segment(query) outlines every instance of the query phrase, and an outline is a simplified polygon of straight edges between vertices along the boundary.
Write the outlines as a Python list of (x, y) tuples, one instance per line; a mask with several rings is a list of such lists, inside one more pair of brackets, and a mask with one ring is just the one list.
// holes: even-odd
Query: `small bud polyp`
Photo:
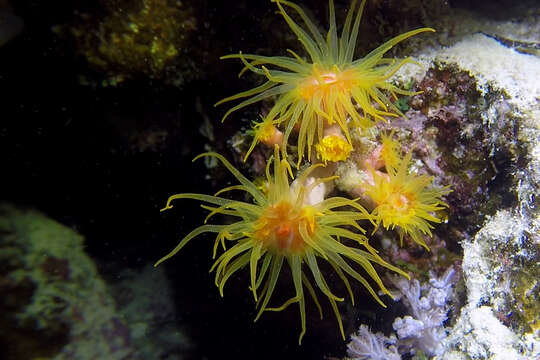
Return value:
[(283, 134), (275, 125), (271, 124), (265, 124), (258, 129), (258, 136), (261, 142), (267, 146), (272, 147), (275, 145), (281, 145), (283, 140)]
[(333, 125), (326, 127), (324, 132), (325, 136), (316, 144), (315, 148), (318, 157), (324, 162), (330, 161), (334, 162), (346, 160), (352, 150), (352, 146), (347, 141), (343, 135), (338, 125)]

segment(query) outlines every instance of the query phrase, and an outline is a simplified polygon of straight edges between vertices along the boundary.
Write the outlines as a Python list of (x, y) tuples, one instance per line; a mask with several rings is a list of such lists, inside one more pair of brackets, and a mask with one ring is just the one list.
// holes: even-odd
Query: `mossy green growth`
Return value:
[(394, 106), (395, 106), (402, 112), (409, 110), (409, 106), (408, 103), (410, 98), (409, 96), (405, 96), (398, 99), (394, 102)]
[(103, 81), (102, 85), (116, 86), (127, 78), (139, 75), (145, 75), (151, 78), (162, 78), (167, 75), (165, 71), (169, 65), (174, 65), (179, 62), (178, 57), (187, 50), (189, 36), (196, 28), (196, 20), (193, 14), (193, 9), (179, 1), (169, 0), (149, 0), (127, 1), (120, 1), (107, 3), (108, 14), (102, 18), (83, 22), (71, 28), (71, 33), (75, 37), (78, 50), (87, 60), (91, 67), (106, 73), (108, 77)]
[(0, 204), (0, 282), (0, 291), (3, 295), (0, 304), (3, 311), (0, 320), (0, 336), (6, 343), (2, 350), (9, 354), (11, 360), (44, 358), (65, 359), (124, 359), (129, 355), (120, 339), (116, 344), (117, 348), (113, 353), (107, 341), (119, 340), (116, 336), (107, 336), (118, 322), (114, 301), (110, 296), (104, 281), (100, 278), (94, 263), (84, 252), (84, 238), (73, 230), (47, 217), (38, 211), (18, 208), (7, 204)]
[[(538, 333), (540, 329), (540, 267), (538, 263), (533, 262), (519, 269), (513, 276), (514, 280), (513, 294), (515, 301), (515, 310), (514, 315), (519, 319), (519, 326), (523, 328), (524, 332)], [(539, 253), (537, 258), (540, 258), (540, 254)]]

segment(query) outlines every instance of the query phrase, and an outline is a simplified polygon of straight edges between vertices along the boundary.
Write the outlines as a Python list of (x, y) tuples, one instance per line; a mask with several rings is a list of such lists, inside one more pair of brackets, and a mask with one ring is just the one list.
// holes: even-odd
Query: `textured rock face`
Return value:
[[(454, 191), (449, 197), (452, 212), (449, 217), (449, 232), (439, 235), (448, 244), (456, 244), (464, 250), (460, 270), (465, 288), (456, 290), (456, 294), (464, 292), (462, 302), (451, 298), (452, 313), (441, 338), (441, 347), (435, 359), (535, 359), (540, 357), (540, 317), (539, 300), (540, 222), (537, 196), (540, 183), (540, 86), (537, 80), (540, 76), (540, 58), (519, 52), (488, 36), (477, 34), (465, 37), (450, 47), (426, 50), (417, 57), (425, 68), (411, 67), (402, 69), (396, 76), (407, 83), (412, 77), (424, 93), (411, 99), (406, 121), (399, 119), (398, 127), (421, 137), (412, 136), (415, 149), (420, 149), (425, 156), (422, 160), (427, 164), (433, 164), (429, 171), (443, 179), (442, 183), (451, 183)], [(428, 143), (434, 133), (437, 138), (436, 147)], [(436, 132), (425, 131), (435, 124)], [(435, 259), (430, 266), (441, 266)], [(421, 343), (411, 353), (422, 349)]]
[[(474, 35), (438, 53), (429, 54), (430, 60), (457, 66), (460, 70), (469, 72), (476, 80), (478, 89), (482, 92), (500, 92), (508, 107), (504, 117), (493, 102), (482, 115), (484, 127), (494, 128), (491, 138), (503, 146), (516, 151), (506, 182), (507, 192), (514, 196), (515, 200), (494, 210), (494, 214), (487, 216), (480, 230), (471, 238), (465, 237), (461, 243), (464, 251), (463, 272), (467, 293), (466, 302), (445, 343), (446, 349), (442, 359), (526, 359), (539, 357), (539, 337), (538, 298), (539, 294), (538, 273), (538, 262), (540, 258), (539, 216), (536, 197), (540, 181), (540, 107), (538, 103), (540, 88), (536, 80), (540, 75), (540, 59), (533, 56), (520, 54), (496, 41), (481, 35)], [(498, 132), (495, 125), (506, 119), (514, 119), (513, 133)]]
[[(168, 358), (181, 359), (191, 345), (178, 323), (171, 292), (165, 273), (148, 266), (141, 270), (119, 269), (106, 283), (99, 273), (93, 260), (85, 253), (84, 238), (71, 229), (56, 222), (37, 211), (18, 208), (8, 204), (0, 204), (0, 291), (5, 294), (0, 301), (0, 308), (3, 314), (0, 324), (1, 358), (10, 360), (42, 358), (53, 359), (159, 359)], [(107, 264), (114, 267), (120, 264)]]
[(484, 226), (472, 240), (464, 242), (464, 259), (463, 268), (467, 289), (467, 305), (461, 310), (461, 314), (446, 343), (449, 352), (441, 358), (449, 359), (460, 358), (483, 359), (487, 358), (500, 359), (528, 359), (538, 357), (538, 257), (538, 238), (530, 237), (530, 231), (538, 232), (538, 220), (530, 217), (512, 213), (512, 210), (501, 210), (487, 221)]

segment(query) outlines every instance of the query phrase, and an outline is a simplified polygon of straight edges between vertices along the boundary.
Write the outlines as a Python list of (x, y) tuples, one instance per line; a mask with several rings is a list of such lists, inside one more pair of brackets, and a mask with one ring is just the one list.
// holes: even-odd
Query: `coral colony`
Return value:
[[(218, 159), (238, 180), (238, 184), (221, 190), (213, 196), (201, 194), (183, 193), (171, 196), (162, 211), (173, 208), (172, 203), (182, 199), (197, 199), (209, 213), (203, 224), (186, 235), (172, 251), (157, 262), (156, 266), (173, 256), (198, 235), (208, 232), (217, 234), (214, 245), (216, 284), (222, 296), (225, 283), (236, 272), (248, 267), (250, 278), (250, 289), (257, 308), (256, 321), (264, 311), (280, 311), (293, 304), (298, 304), (301, 326), (299, 344), (306, 331), (306, 296), (311, 298), (322, 314), (319, 298), (320, 292), (328, 300), (337, 320), (341, 336), (345, 337), (337, 302), (345, 301), (341, 294), (336, 294), (318, 264), (328, 262), (345, 285), (352, 304), (354, 300), (350, 279), (358, 281), (381, 306), (385, 306), (378, 296), (378, 291), (391, 296), (377, 272), (383, 267), (408, 280), (407, 273), (383, 259), (375, 248), (368, 243), (368, 236), (381, 225), (388, 230), (397, 230), (401, 241), (407, 236), (428, 250), (424, 237), (432, 235), (433, 225), (441, 222), (440, 211), (448, 207), (442, 198), (451, 191), (447, 187), (435, 188), (431, 177), (411, 171), (412, 152), (402, 152), (401, 145), (390, 133), (381, 135), (379, 145), (371, 152), (355, 148), (354, 136), (368, 136), (368, 130), (376, 124), (404, 114), (389, 100), (401, 95), (416, 95), (387, 81), (403, 64), (413, 62), (410, 58), (399, 60), (382, 57), (396, 44), (419, 33), (435, 31), (430, 28), (420, 28), (392, 38), (362, 58), (353, 59), (364, 1), (359, 4), (353, 0), (340, 35), (337, 29), (333, 0), (329, 0), (329, 31), (323, 35), (298, 5), (288, 1), (272, 0), (288, 25), (305, 49), (307, 59), (289, 50), (290, 56), (263, 56), (240, 53), (223, 57), (240, 59), (245, 66), (240, 74), (249, 70), (266, 78), (262, 85), (221, 100), (218, 104), (245, 98), (225, 113), (224, 119), (237, 110), (265, 99), (275, 99), (274, 106), (254, 126), (253, 139), (245, 160), (259, 142), (274, 150), (267, 161), (265, 185), (258, 186), (244, 176), (222, 156), (216, 153), (201, 154), (196, 158), (211, 157)], [(335, 179), (333, 163), (346, 160), (354, 152), (364, 172), (363, 180), (356, 184), (355, 199), (330, 195)], [(270, 301), (284, 264), (289, 266), (296, 295), (280, 304), (271, 307)], [(231, 221), (221, 225), (206, 224), (217, 213), (231, 217)], [(251, 201), (241, 201), (223, 196), (232, 191), (242, 191), (250, 197)], [(292, 11), (304, 24), (296, 23), (287, 11)], [(289, 155), (288, 148), (296, 148), (296, 154)], [(289, 165), (295, 162), (298, 173)], [(218, 257), (218, 248), (224, 249)]]
[(419, 281), (415, 279), (410, 281), (396, 276), (390, 277), (392, 283), (398, 290), (398, 297), (403, 299), (411, 315), (396, 318), (393, 323), (393, 327), (397, 334), (397, 338), (394, 334), (388, 337), (380, 333), (372, 333), (366, 325), (361, 325), (357, 333), (351, 336), (351, 341), (348, 345), (348, 354), (352, 360), (401, 360), (400, 352), (406, 352), (413, 353), (417, 351), (429, 356), (442, 355), (442, 343), (446, 336), (446, 330), (443, 325), (447, 318), (447, 314), (450, 309), (448, 303), (451, 296), (456, 277), (454, 268), (450, 267), (439, 279), (431, 271), (429, 283), (421, 286)]

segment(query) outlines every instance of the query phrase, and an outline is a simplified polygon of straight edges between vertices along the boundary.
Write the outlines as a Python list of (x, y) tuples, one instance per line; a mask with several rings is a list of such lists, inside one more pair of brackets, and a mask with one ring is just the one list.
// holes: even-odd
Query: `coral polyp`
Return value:
[[(424, 240), (423, 235), (432, 236), (433, 223), (441, 223), (441, 219), (436, 215), (438, 211), (445, 209), (448, 205), (442, 200), (443, 196), (451, 192), (450, 187), (432, 188), (433, 178), (427, 175), (418, 175), (408, 170), (412, 157), (412, 152), (408, 152), (397, 164), (386, 164), (387, 174), (371, 169), (373, 181), (365, 183), (365, 194), (376, 204), (372, 213), (378, 226), (382, 223), (385, 229), (393, 229), (397, 227), (400, 237), (401, 244), (406, 233), (418, 244), (429, 250), (428, 246)], [(394, 159), (399, 155), (395, 153), (388, 157)], [(385, 139), (391, 144), (392, 140)]]
[[(372, 219), (367, 211), (354, 200), (340, 197), (325, 198), (312, 195), (318, 186), (335, 178), (314, 178), (309, 175), (322, 164), (314, 165), (306, 169), (293, 183), (289, 183), (290, 168), (288, 163), (280, 157), (279, 147), (274, 146), (274, 156), (267, 162), (266, 171), (267, 185), (264, 192), (246, 178), (223, 157), (216, 153), (205, 153), (196, 158), (208, 156), (218, 158), (240, 183), (221, 190), (214, 196), (190, 193), (178, 194), (170, 197), (162, 211), (171, 209), (173, 201), (181, 199), (194, 199), (210, 205), (202, 205), (210, 212), (204, 224), (187, 234), (172, 251), (157, 262), (156, 266), (173, 256), (195, 237), (206, 232), (217, 233), (214, 245), (214, 258), (220, 245), (224, 251), (213, 264), (211, 270), (216, 272), (215, 282), (222, 296), (225, 284), (233, 274), (245, 267), (249, 267), (250, 277), (250, 288), (258, 309), (255, 321), (266, 311), (281, 311), (293, 303), (298, 303), (301, 322), (300, 343), (306, 330), (305, 289), (315, 302), (322, 317), (322, 310), (315, 289), (319, 289), (328, 299), (335, 315), (343, 338), (344, 330), (336, 303), (345, 299), (334, 294), (319, 267), (321, 261), (327, 261), (344, 283), (354, 304), (354, 299), (350, 283), (346, 275), (355, 279), (365, 287), (374, 299), (384, 306), (377, 293), (365, 277), (355, 267), (362, 269), (377, 285), (383, 293), (392, 296), (383, 284), (373, 265), (376, 264), (407, 277), (406, 273), (383, 260), (369, 244), (367, 238), (363, 235), (365, 231), (358, 222)], [(278, 307), (269, 307), (269, 303), (278, 281), (284, 263), (289, 265), (293, 281), (295, 295)], [(253, 203), (224, 198), (219, 195), (233, 190), (243, 191), (253, 198)], [(237, 219), (226, 225), (211, 225), (205, 223), (216, 214), (224, 214)], [(341, 239), (348, 239), (354, 246), (343, 243)], [(273, 175), (270, 170), (273, 161)]]
[[(299, 6), (289, 1), (274, 0), (281, 14), (304, 48), (310, 60), (304, 59), (292, 51), (288, 50), (292, 57), (280, 56), (264, 56), (242, 53), (225, 56), (221, 59), (240, 59), (245, 66), (240, 75), (248, 70), (265, 77), (267, 81), (259, 86), (226, 98), (220, 101), (216, 105), (243, 98), (247, 98), (226, 112), (223, 120), (236, 110), (268, 98), (277, 97), (274, 105), (265, 117), (264, 123), (275, 123), (283, 129), (283, 142), (281, 146), (283, 157), (286, 157), (286, 146), (293, 131), (298, 131), (298, 167), (306, 153), (310, 162), (312, 146), (321, 141), (323, 137), (323, 131), (326, 126), (339, 125), (345, 139), (351, 144), (350, 131), (354, 128), (365, 129), (371, 127), (375, 122), (385, 120), (386, 116), (397, 116), (403, 114), (391, 103), (387, 93), (397, 98), (396, 94), (413, 95), (418, 93), (401, 89), (387, 81), (390, 77), (406, 63), (413, 61), (409, 58), (401, 60), (383, 58), (384, 54), (401, 41), (420, 33), (434, 31), (430, 28), (421, 28), (404, 33), (389, 40), (370, 52), (365, 57), (353, 60), (360, 22), (365, 0), (361, 2), (358, 8), (356, 0), (352, 1), (340, 37), (337, 30), (333, 0), (329, 0), (329, 29), (326, 35), (321, 34), (316, 26)], [(285, 10), (284, 5), (295, 11), (303, 21), (305, 28), (296, 23)], [(260, 138), (255, 137), (252, 145), (246, 155), (246, 159)]]

